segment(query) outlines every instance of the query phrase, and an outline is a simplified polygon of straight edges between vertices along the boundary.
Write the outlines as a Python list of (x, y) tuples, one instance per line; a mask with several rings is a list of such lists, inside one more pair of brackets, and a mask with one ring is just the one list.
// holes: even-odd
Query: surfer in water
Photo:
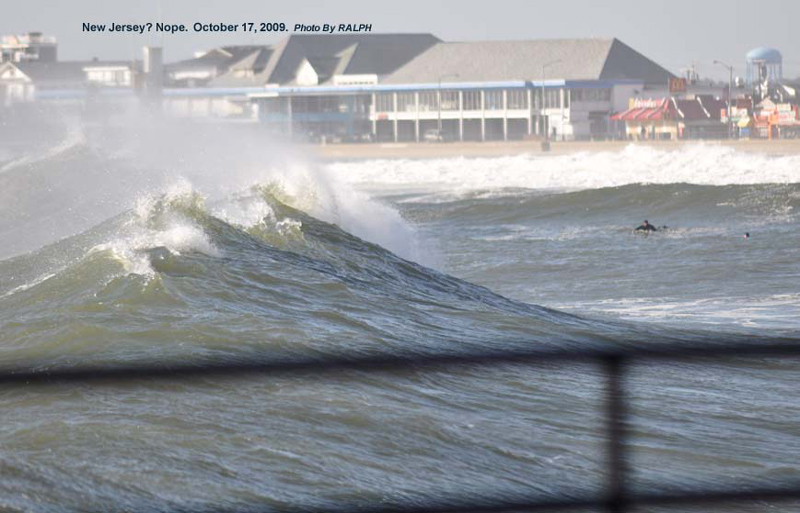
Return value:
[(642, 224), (637, 227), (636, 227), (634, 231), (638, 232), (639, 231), (644, 231), (645, 233), (658, 231), (658, 229), (654, 226), (647, 221), (649, 220), (644, 220), (643, 224)]

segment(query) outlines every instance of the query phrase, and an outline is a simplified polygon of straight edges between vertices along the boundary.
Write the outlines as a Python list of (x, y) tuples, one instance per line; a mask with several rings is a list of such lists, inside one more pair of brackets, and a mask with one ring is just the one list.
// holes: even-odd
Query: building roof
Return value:
[(669, 118), (669, 100), (663, 99), (657, 103), (644, 106), (636, 106), (620, 113), (615, 114), (611, 116), (611, 120), (634, 121), (661, 120)]
[(53, 81), (68, 81), (83, 82), (85, 79), (84, 62), (79, 61), (53, 62), (26, 61), (13, 64), (34, 83), (40, 82)]
[(542, 66), (546, 64), (545, 78), (568, 80), (609, 80), (630, 79), (641, 80), (647, 83), (665, 83), (673, 74), (615, 38), (595, 38), (591, 39), (566, 39), (548, 40), (439, 43), (417, 57), (386, 79), (385, 83), (433, 83), (439, 80), (454, 82), (481, 82), (523, 80), (537, 81), (543, 79)]
[(170, 69), (208, 67), (219, 67), (227, 69), (229, 65), (258, 50), (264, 49), (269, 47), (262, 45), (235, 45), (233, 46), (225, 46), (213, 49), (206, 52), (198, 57), (170, 63), (165, 65), (165, 69)]
[(251, 77), (229, 71), (209, 82), (213, 86), (240, 87), (262, 86), (266, 84), (294, 84), (298, 70), (303, 62), (308, 62), (314, 69), (320, 78), (320, 85), (330, 80), (334, 74), (374, 74), (380, 76), (389, 75), (441, 40), (430, 34), (337, 34), (329, 35), (307, 34), (296, 34), (288, 37), (273, 47), (269, 47), (269, 54), (263, 54), (263, 69), (255, 69)]
[[(259, 72), (264, 69), (269, 58), (274, 50), (274, 46), (260, 45), (233, 45), (212, 49), (197, 57), (167, 64), (164, 67), (167, 74), (173, 84), (183, 81), (180, 77), (182, 73), (199, 71), (206, 74), (202, 79), (194, 76), (190, 79), (200, 83), (206, 83), (215, 78), (229, 72), (233, 69), (242, 70), (256, 70), (253, 72)], [(231, 77), (235, 79), (239, 73), (231, 73)], [(237, 84), (224, 84), (220, 85), (237, 85)], [(245, 73), (252, 76), (253, 73)]]
[(52, 62), (30, 61), (11, 63), (39, 87), (61, 87), (81, 85), (86, 85), (86, 68), (98, 67), (114, 67), (123, 66), (133, 68), (136, 64), (129, 61), (106, 61), (93, 60), (89, 61), (58, 61)]
[(355, 51), (349, 55), (349, 60), (344, 68), (344, 74), (369, 74), (386, 75), (392, 73), (435, 44), (441, 41), (431, 34), (359, 34), (305, 35), (301, 34), (289, 36), (279, 61), (271, 72), (270, 83), (286, 83), (292, 80), (302, 59), (309, 59), (336, 56), (356, 44)]
[(639, 105), (635, 105), (627, 110), (610, 116), (610, 120), (633, 121), (661, 120), (666, 119), (688, 121), (720, 121), (722, 109), (726, 107), (725, 101), (706, 95), (699, 95), (693, 98), (665, 98), (655, 102), (651, 101), (643, 102)]

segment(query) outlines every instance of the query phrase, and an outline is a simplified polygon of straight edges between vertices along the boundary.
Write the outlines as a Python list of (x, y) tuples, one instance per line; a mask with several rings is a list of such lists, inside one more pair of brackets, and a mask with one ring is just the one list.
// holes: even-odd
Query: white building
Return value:
[(28, 61), (53, 62), (57, 61), (57, 42), (55, 37), (42, 35), (40, 32), (32, 32), (22, 35), (8, 35), (0, 37), (0, 62), (24, 62)]
[(565, 140), (613, 137), (621, 128), (608, 122), (610, 113), (628, 108), (628, 99), (650, 84), (666, 84), (672, 74), (616, 39), (564, 39), (558, 40), (440, 43), (416, 58), (383, 81), (381, 86), (395, 90), (375, 92), (373, 123), (378, 139), (419, 140), (427, 132), (441, 125), (444, 138), (479, 140), (515, 139), (543, 133)]
[[(259, 122), (275, 131), (312, 138), (397, 141), (422, 141), (432, 134), (438, 139), (463, 140), (506, 140), (546, 134), (563, 140), (624, 137), (624, 123), (609, 120), (612, 113), (627, 110), (629, 99), (666, 84), (674, 75), (615, 38), (445, 43), (431, 34), (294, 34), (273, 45), (226, 46), (163, 67), (163, 87), (153, 88), (161, 99), (149, 102), (171, 115)], [(87, 91), (137, 90), (136, 69), (130, 63), (55, 63), (28, 62), (24, 63), (0, 63), (0, 100), (6, 102), (22, 99), (59, 99), (87, 97)]]
[[(617, 137), (624, 136), (624, 124), (609, 121), (610, 113), (627, 109), (629, 98), (637, 96), (648, 87), (666, 85), (672, 74), (617, 39), (578, 39), (523, 41), (447, 43), (436, 40), (425, 47), (407, 48), (401, 36), (396, 36), (394, 52), (401, 51), (408, 60), (387, 71), (378, 51), (361, 51), (368, 39), (349, 46), (326, 45), (307, 48), (300, 35), (291, 37), (301, 39), (284, 74), (261, 83), (267, 90), (246, 93), (258, 106), (261, 121), (285, 131), (347, 137), (369, 133), (379, 141), (420, 141), (432, 134), (438, 139), (461, 140), (506, 140), (546, 134), (563, 140)], [(352, 59), (361, 52), (360, 66), (352, 66)]]
[(63, 61), (46, 62), (35, 60), (19, 62), (0, 62), (0, 107), (20, 102), (45, 101), (57, 101), (73, 103), (110, 92), (115, 94), (128, 93), (132, 97), (138, 63), (126, 61)]

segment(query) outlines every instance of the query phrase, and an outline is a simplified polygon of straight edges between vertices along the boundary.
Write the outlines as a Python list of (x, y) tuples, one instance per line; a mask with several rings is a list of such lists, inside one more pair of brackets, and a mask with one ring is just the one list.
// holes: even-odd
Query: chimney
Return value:
[(145, 46), (143, 50), (144, 96), (148, 101), (154, 104), (160, 104), (163, 86), (163, 68), (162, 47), (157, 47)]

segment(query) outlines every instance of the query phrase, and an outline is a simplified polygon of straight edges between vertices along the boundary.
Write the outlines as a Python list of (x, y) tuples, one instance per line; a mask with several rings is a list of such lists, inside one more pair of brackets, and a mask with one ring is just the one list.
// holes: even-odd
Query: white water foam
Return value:
[[(406, 258), (424, 260), (418, 247), (415, 229), (392, 207), (375, 200), (339, 180), (306, 154), (302, 154), (289, 143), (272, 141), (260, 130), (249, 127), (152, 118), (148, 115), (131, 113), (113, 117), (114, 121), (99, 129), (95, 125), (78, 123), (66, 114), (49, 113), (28, 128), (35, 134), (41, 133), (36, 123), (52, 124), (59, 134), (66, 130), (66, 137), (44, 149), (31, 138), (18, 159), (2, 164), (5, 196), (15, 195), (14, 209), (30, 215), (22, 216), (29, 241), (20, 240), (0, 250), (0, 258), (6, 258), (84, 231), (119, 213), (138, 206), (143, 196), (157, 197), (178, 177), (185, 177), (195, 191), (217, 209), (210, 212), (237, 226), (251, 227), (269, 215), (268, 206), (260, 201), (232, 204), (230, 198), (252, 188), (276, 186), (285, 192), (280, 200), (366, 240), (379, 244)], [(13, 202), (7, 201), (0, 208), (0, 233), (18, 230), (19, 221), (5, 211)], [(69, 160), (62, 157), (73, 148), (84, 148), (90, 151), (76, 152)], [(50, 207), (39, 212), (38, 206), (44, 203)]]
[(139, 198), (134, 209), (135, 216), (131, 218), (113, 240), (94, 246), (89, 252), (108, 251), (121, 263), (125, 272), (149, 276), (154, 274), (146, 250), (158, 247), (163, 247), (176, 254), (188, 251), (195, 251), (216, 257), (222, 256), (221, 251), (212, 244), (203, 230), (183, 210), (205, 210), (205, 199), (195, 191), (187, 180), (180, 179), (166, 189), (165, 193), (157, 195), (151, 194)]
[(733, 148), (709, 143), (698, 143), (671, 150), (633, 144), (618, 152), (584, 152), (567, 155), (525, 155), (485, 158), (451, 158), (418, 160), (404, 159), (334, 162), (327, 167), (338, 179), (359, 188), (381, 192), (429, 191), (460, 195), (469, 193), (516, 188), (547, 190), (575, 190), (594, 189), (642, 183), (647, 184), (687, 183), (701, 185), (757, 184), (774, 183), (800, 183), (800, 155), (776, 156), (739, 151)]
[(246, 229), (265, 224), (265, 219), (274, 220), (275, 216), (274, 212), (262, 198), (256, 195), (238, 195), (233, 197), (229, 200), (215, 206), (211, 211), (212, 215), (224, 221), (229, 224)]
[(587, 302), (548, 305), (558, 309), (588, 315), (611, 315), (625, 320), (641, 322), (672, 323), (684, 325), (691, 323), (701, 326), (739, 326), (745, 328), (797, 329), (797, 313), (800, 308), (800, 294), (768, 294), (764, 296), (711, 298), (691, 300), (684, 300), (677, 298), (621, 298)]
[[(249, 189), (264, 188), (274, 195), (277, 199), (318, 219), (337, 225), (347, 232), (379, 245), (405, 258), (432, 265), (435, 259), (429, 251), (424, 251), (419, 247), (416, 229), (402, 217), (396, 209), (374, 199), (333, 175), (326, 169), (312, 163), (296, 162), (286, 167), (268, 169)], [(258, 212), (258, 207), (246, 207), (250, 212), (242, 212), (240, 207), (233, 208), (229, 206), (220, 208), (219, 212), (241, 226), (253, 221), (250, 215)], [(275, 219), (276, 224), (283, 221)]]

